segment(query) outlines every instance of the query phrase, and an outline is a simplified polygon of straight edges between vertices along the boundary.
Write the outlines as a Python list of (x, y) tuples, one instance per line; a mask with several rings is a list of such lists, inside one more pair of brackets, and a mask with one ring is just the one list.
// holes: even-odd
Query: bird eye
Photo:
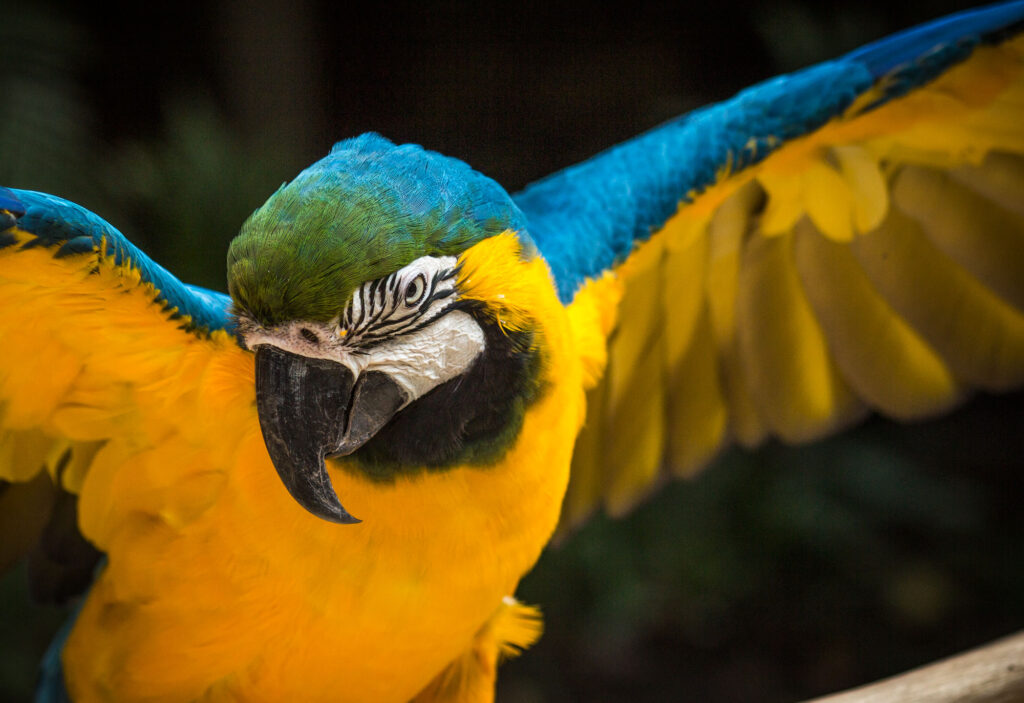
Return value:
[(408, 285), (405, 291), (405, 305), (412, 306), (420, 303), (423, 298), (426, 291), (426, 280), (424, 275), (420, 274), (413, 279)]

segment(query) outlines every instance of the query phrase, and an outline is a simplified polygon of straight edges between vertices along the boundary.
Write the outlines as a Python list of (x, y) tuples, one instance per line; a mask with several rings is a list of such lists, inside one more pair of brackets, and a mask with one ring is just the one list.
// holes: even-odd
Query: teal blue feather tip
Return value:
[(16, 218), (25, 214), (25, 207), (10, 189), (4, 187), (0, 187), (0, 212), (6, 212)]
[(527, 245), (525, 218), (502, 187), (458, 160), (411, 145), (397, 146), (377, 134), (368, 134), (338, 143), (326, 156), (279, 189), (250, 217), (228, 250), (228, 286), (238, 310), (269, 326), (293, 319), (329, 321), (339, 314), (357, 285), (395, 271), (421, 256), (455, 256), (483, 239), (510, 229), (519, 233)]
[(142, 280), (153, 285), (157, 300), (173, 319), (189, 318), (182, 327), (203, 337), (216, 330), (233, 331), (234, 324), (229, 312), (229, 300), (223, 294), (183, 283), (137, 248), (119, 231), (100, 217), (80, 206), (55, 196), (26, 190), (0, 188), (0, 248), (17, 245), (18, 239), (6, 231), (14, 226), (35, 237), (22, 244), (22, 248), (44, 247), (52, 250), (56, 258), (90, 254), (102, 248), (117, 265), (129, 265), (139, 273)]

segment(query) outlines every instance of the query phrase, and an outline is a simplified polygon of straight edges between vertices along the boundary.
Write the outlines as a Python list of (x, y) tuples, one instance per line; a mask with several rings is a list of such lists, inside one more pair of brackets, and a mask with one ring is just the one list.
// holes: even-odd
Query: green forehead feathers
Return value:
[(411, 145), (397, 146), (374, 133), (338, 143), (327, 156), (299, 174), (292, 182), (283, 186), (249, 217), (228, 251), (228, 288), (237, 309), (268, 326), (299, 319), (326, 322), (338, 315), (360, 283), (387, 275), (422, 256), (455, 256), (483, 239), (511, 228), (526, 237), (523, 216), (500, 185), (460, 161)]

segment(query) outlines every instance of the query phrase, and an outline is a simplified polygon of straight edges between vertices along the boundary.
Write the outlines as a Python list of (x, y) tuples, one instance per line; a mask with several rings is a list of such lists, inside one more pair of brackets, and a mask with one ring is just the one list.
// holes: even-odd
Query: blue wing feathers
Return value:
[(581, 281), (619, 263), (638, 241), (644, 241), (675, 213), (681, 200), (686, 201), (716, 181), (722, 169), (740, 170), (763, 159), (781, 143), (811, 131), (848, 107), (856, 97), (874, 83), (871, 75), (860, 65), (829, 62), (795, 74), (779, 77), (743, 92), (727, 102), (698, 110), (530, 186), (513, 198), (527, 217), (530, 234), (551, 267), (563, 302), (570, 302)]
[(25, 214), (25, 210), (24, 205), (20, 202), (12, 191), (8, 188), (0, 187), (0, 212), (10, 217), (16, 218)]
[(562, 301), (568, 304), (583, 281), (622, 262), (638, 242), (648, 239), (685, 203), (717, 181), (723, 171), (735, 172), (762, 160), (788, 140), (805, 135), (846, 110), (858, 96), (884, 80), (881, 98), (864, 109), (871, 109), (926, 82), (968, 57), (975, 46), (1020, 30), (1024, 21), (1024, 0), (954, 15), (870, 44), (839, 59), (770, 80), (743, 91), (729, 101), (697, 110), (531, 185), (513, 198), (527, 218), (530, 235), (551, 267)]
[[(193, 331), (232, 330), (234, 325), (230, 315), (231, 300), (227, 295), (183, 283), (126, 239), (117, 229), (90, 211), (58, 197), (41, 193), (3, 188), (0, 192), (0, 217), (7, 215), (9, 221), (0, 221), (4, 230), (17, 223), (18, 228), (37, 237), (21, 245), (26, 248), (37, 246), (56, 248), (54, 256), (59, 258), (93, 251), (104, 244), (117, 264), (128, 264), (139, 271), (143, 279), (153, 285), (158, 292), (157, 299), (167, 311), (174, 310), (173, 318), (189, 317), (186, 328)], [(8, 231), (0, 234), (0, 249), (18, 242)]]
[(866, 45), (846, 55), (845, 60), (859, 62), (866, 66), (876, 78), (880, 78), (901, 66), (915, 62), (939, 47), (955, 47), (967, 51), (979, 42), (1000, 38), (1007, 32), (1013, 32), (1024, 19), (1024, 2), (1018, 1), (971, 10), (948, 16), (927, 24), (892, 35)]
[(54, 637), (43, 656), (40, 666), (40, 670), (36, 685), (34, 703), (70, 703), (70, 697), (66, 689), (62, 661), (63, 649), (85, 600), (84, 596), (73, 612), (65, 621)]

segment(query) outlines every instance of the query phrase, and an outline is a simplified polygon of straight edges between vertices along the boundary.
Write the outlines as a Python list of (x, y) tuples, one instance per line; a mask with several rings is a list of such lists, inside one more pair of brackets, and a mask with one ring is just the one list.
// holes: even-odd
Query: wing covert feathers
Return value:
[[(723, 176), (699, 196), (683, 201), (676, 215), (612, 271), (622, 295), (608, 343), (607, 372), (603, 382), (589, 392), (588, 419), (579, 440), (562, 525), (575, 525), (601, 503), (613, 514), (623, 513), (667, 475), (690, 476), (732, 440), (751, 447), (772, 436), (786, 442), (807, 442), (836, 432), (873, 411), (901, 420), (916, 420), (946, 412), (975, 390), (1003, 391), (1024, 386), (1024, 37), (978, 47), (969, 58), (923, 86), (877, 107), (873, 103), (885, 80), (815, 132), (787, 142), (762, 161)], [(592, 305), (597, 296), (581, 294), (570, 307)], [(591, 280), (582, 291), (606, 284)]]
[[(27, 215), (14, 212), (3, 203), (21, 203), (12, 196), (0, 200), (7, 227), (0, 245), (0, 335), (4, 340), (4, 362), (0, 367), (0, 479), (13, 484), (0, 495), (0, 502), (14, 495), (14, 487), (43, 507), (56, 499), (42, 488), (53, 483), (80, 496), (78, 508), (82, 532), (103, 549), (118, 525), (131, 514), (144, 514), (176, 527), (200, 514), (219, 489), (216, 477), (230, 462), (211, 455), (218, 442), (208, 435), (230, 422), (248, 429), (251, 418), (251, 364), (227, 330), (196, 324), (182, 309), (204, 310), (202, 319), (212, 323), (227, 313), (213, 309), (223, 298), (185, 286), (144, 257), (110, 226), (80, 208), (50, 196), (27, 194)], [(25, 531), (39, 533), (42, 526), (25, 524)], [(152, 280), (162, 281), (172, 293), (158, 289)]]

